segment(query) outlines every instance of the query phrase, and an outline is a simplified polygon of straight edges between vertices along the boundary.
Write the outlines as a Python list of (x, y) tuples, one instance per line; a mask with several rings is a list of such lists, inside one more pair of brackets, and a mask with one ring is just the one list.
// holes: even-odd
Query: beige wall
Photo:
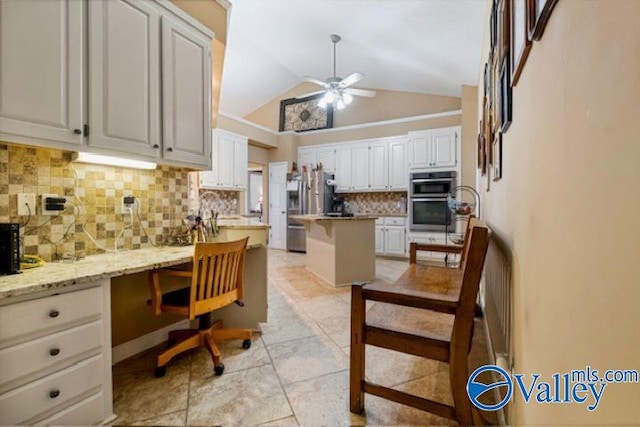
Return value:
[[(490, 192), (483, 194), (483, 215), (491, 227), (508, 245), (513, 257), (513, 340), (514, 372), (548, 374), (591, 366), (595, 369), (638, 369), (640, 309), (640, 229), (638, 225), (640, 169), (637, 162), (640, 158), (640, 26), (636, 23), (640, 12), (640, 2), (636, 0), (566, 0), (558, 2), (541, 41), (534, 44), (519, 81), (513, 92), (513, 122), (503, 140), (503, 179), (491, 184)], [(608, 384), (597, 410), (589, 413), (584, 404), (526, 404), (518, 397), (511, 411), (510, 424), (564, 424), (587, 425), (637, 424), (640, 419), (640, 384)]]
[(477, 145), (478, 123), (476, 119), (478, 115), (478, 87), (474, 86), (462, 85), (462, 166), (461, 170), (462, 176), (462, 185), (473, 187), (475, 188), (475, 178), (477, 166)]
[[(460, 109), (462, 100), (458, 97), (451, 97), (405, 92), (391, 91), (376, 89), (376, 96), (372, 98), (354, 97), (353, 103), (342, 111), (334, 111), (334, 118), (333, 127), (338, 127), (415, 116)], [(275, 98), (244, 118), (274, 130), (278, 130), (279, 124), (280, 100), (287, 99), (303, 94), (318, 91), (320, 87), (310, 83), (302, 83)]]

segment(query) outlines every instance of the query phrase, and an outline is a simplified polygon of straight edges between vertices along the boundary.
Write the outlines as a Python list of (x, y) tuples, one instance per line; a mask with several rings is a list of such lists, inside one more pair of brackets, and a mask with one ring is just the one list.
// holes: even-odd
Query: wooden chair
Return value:
[(469, 216), (463, 240), (462, 246), (458, 245), (428, 244), (423, 244), (414, 242), (410, 243), (410, 263), (413, 264), (417, 263), (416, 251), (426, 251), (456, 254), (460, 254), (461, 256), (458, 267), (461, 268), (464, 262), (465, 253), (465, 249), (468, 243), (469, 236), (469, 232), (472, 222), (475, 217), (473, 214)]
[[(222, 321), (211, 323), (211, 311), (235, 303), (244, 307), (242, 300), (244, 296), (243, 274), (248, 237), (238, 241), (219, 243), (195, 243), (192, 271), (165, 269), (158, 269), (150, 273), (151, 306), (154, 314), (158, 315), (164, 312), (185, 315), (191, 320), (199, 318), (199, 329), (169, 331), (169, 347), (157, 357), (157, 367), (154, 374), (157, 378), (166, 374), (166, 364), (175, 356), (183, 352), (203, 345), (209, 352), (212, 357), (215, 375), (222, 375), (225, 366), (220, 361), (220, 352), (215, 341), (231, 339), (243, 339), (243, 348), (248, 349), (251, 345), (252, 330), (246, 329), (222, 329)], [(190, 287), (163, 294), (160, 285), (160, 275), (187, 278), (191, 279)]]
[[(458, 421), (461, 425), (482, 424), (480, 414), (472, 409), (466, 390), (468, 375), (467, 359), (473, 332), (474, 308), (489, 240), (489, 228), (473, 218), (470, 228), (469, 242), (466, 246), (462, 270), (411, 264), (393, 287), (359, 283), (354, 283), (352, 287), (350, 371), (350, 411), (361, 414), (364, 410), (364, 393), (372, 394)], [(365, 381), (365, 344), (372, 345), (448, 363), (454, 406), (451, 406)], [(411, 330), (411, 321), (403, 311), (403, 307), (411, 307), (455, 315), (450, 336), (446, 340), (431, 333), (427, 330)], [(367, 313), (366, 300), (388, 303), (380, 305), (396, 311), (391, 313), (387, 310), (378, 323), (367, 323), (366, 315), (375, 316), (376, 305)]]

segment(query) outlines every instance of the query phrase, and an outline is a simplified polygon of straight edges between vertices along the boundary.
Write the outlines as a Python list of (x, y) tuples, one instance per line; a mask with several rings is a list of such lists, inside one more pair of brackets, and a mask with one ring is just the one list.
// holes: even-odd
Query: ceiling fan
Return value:
[(357, 72), (351, 74), (344, 78), (337, 77), (336, 72), (336, 45), (342, 38), (336, 34), (331, 34), (330, 38), (333, 44), (333, 76), (328, 78), (324, 81), (308, 76), (302, 77), (303, 81), (310, 82), (324, 87), (323, 90), (297, 96), (298, 99), (324, 93), (325, 94), (318, 103), (319, 107), (326, 108), (327, 104), (332, 104), (339, 110), (343, 109), (353, 101), (353, 96), (374, 97), (376, 93), (375, 91), (355, 88), (350, 87), (364, 78), (364, 74)]

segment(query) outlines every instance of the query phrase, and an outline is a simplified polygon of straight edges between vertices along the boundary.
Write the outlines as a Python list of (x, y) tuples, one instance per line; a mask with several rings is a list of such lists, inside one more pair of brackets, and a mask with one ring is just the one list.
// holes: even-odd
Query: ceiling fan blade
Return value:
[(326, 86), (326, 82), (320, 80), (312, 77), (310, 76), (303, 76), (302, 79), (302, 81), (313, 83), (324, 87)]
[(344, 91), (351, 94), (351, 95), (367, 97), (375, 97), (376, 93), (375, 91), (362, 89), (353, 88), (349, 88)]
[(299, 99), (306, 98), (312, 96), (320, 94), (325, 93), (325, 90), (319, 90), (321, 91), (317, 91), (300, 95), (299, 95), (294, 98)]
[(357, 72), (355, 72), (346, 77), (339, 82), (339, 87), (341, 88), (345, 88), (352, 85), (356, 83), (364, 78), (364, 74)]

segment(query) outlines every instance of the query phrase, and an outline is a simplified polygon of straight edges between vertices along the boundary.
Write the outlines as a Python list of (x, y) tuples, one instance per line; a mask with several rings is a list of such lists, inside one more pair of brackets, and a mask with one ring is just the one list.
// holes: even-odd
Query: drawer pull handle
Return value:
[(60, 313), (59, 312), (58, 310), (54, 309), (52, 309), (49, 313), (49, 317), (54, 318), (58, 317)]
[(49, 352), (51, 356), (56, 356), (60, 353), (60, 349), (58, 348), (54, 348), (50, 349), (50, 352)]
[(50, 391), (49, 395), (51, 399), (57, 398), (60, 394), (60, 390), (59, 389), (55, 389)]

